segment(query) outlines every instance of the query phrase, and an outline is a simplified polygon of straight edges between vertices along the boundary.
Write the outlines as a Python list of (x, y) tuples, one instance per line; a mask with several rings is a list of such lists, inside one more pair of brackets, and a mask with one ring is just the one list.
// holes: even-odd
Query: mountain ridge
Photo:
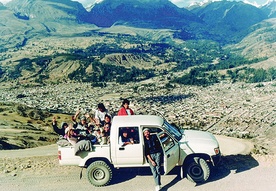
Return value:
[[(157, 75), (165, 69), (180, 68), (184, 70), (195, 63), (199, 65), (222, 60), (231, 57), (222, 49), (230, 47), (232, 51), (249, 59), (262, 59), (274, 56), (275, 38), (274, 17), (267, 22), (265, 14), (258, 8), (238, 2), (228, 2), (212, 3), (207, 6), (190, 10), (179, 8), (167, 0), (157, 1), (148, 1), (148, 4), (143, 4), (138, 0), (133, 1), (127, 0), (116, 1), (106, 0), (104, 4), (99, 3), (98, 8), (87, 12), (80, 3), (67, 0), (60, 1), (56, 0), (13, 0), (0, 11), (2, 18), (0, 32), (1, 36), (0, 47), (0, 73), (3, 79), (28, 79), (32, 81), (51, 80), (58, 78), (50, 76), (62, 77), (59, 71), (65, 71), (65, 78), (72, 80), (81, 80), (82, 76), (78, 76), (78, 72), (85, 74), (85, 80), (102, 79), (105, 77), (96, 75), (97, 67), (89, 65), (89, 63), (99, 63), (102, 71), (106, 65), (113, 67), (114, 71), (124, 71), (139, 75), (133, 79), (142, 79), (141, 71), (150, 76), (152, 71), (145, 72), (146, 64), (157, 70)], [(110, 22), (108, 27), (100, 27), (91, 21), (96, 10), (100, 12), (98, 19), (102, 17), (109, 11)], [(114, 79), (122, 73), (116, 73), (110, 78)], [(218, 8), (219, 13), (215, 14), (214, 8)], [(210, 52), (214, 52), (213, 56), (208, 58)], [(137, 63), (142, 63), (143, 67), (139, 68)], [(113, 64), (109, 65), (113, 60), (117, 60)], [(230, 44), (234, 46), (225, 46)], [(263, 37), (258, 34), (262, 33)]]

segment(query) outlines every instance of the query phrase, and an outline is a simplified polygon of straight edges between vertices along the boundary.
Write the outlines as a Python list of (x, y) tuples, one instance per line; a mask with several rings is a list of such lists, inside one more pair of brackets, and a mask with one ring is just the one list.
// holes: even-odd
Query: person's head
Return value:
[(110, 126), (111, 125), (108, 124), (104, 125), (104, 130), (105, 132), (109, 132), (110, 130)]
[(106, 114), (104, 119), (105, 123), (110, 123), (111, 121), (111, 116), (107, 114)]
[(122, 132), (122, 136), (125, 137), (129, 136), (128, 135), (128, 132), (125, 128)]
[(104, 112), (106, 109), (103, 103), (99, 103), (98, 106), (98, 110), (102, 112)]
[(65, 129), (68, 127), (68, 124), (65, 122), (62, 122), (61, 126), (64, 130)]
[(86, 117), (85, 116), (81, 116), (80, 121), (82, 125), (86, 124)]
[(72, 127), (70, 125), (67, 129), (66, 127), (65, 134), (69, 137), (71, 137), (74, 133), (74, 131)]
[(96, 132), (97, 134), (101, 134), (101, 130), (99, 129), (97, 129)]
[(122, 107), (127, 108), (125, 109), (129, 108), (130, 101), (126, 99), (124, 99), (122, 103)]
[(143, 129), (143, 134), (145, 137), (149, 137), (150, 135), (150, 130), (148, 128), (144, 128), (146, 129)]

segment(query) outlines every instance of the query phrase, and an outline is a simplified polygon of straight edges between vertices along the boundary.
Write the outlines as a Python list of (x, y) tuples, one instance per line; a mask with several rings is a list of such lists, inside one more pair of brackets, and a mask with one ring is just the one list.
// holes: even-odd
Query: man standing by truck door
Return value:
[(149, 163), (154, 179), (155, 183), (155, 190), (158, 191), (161, 189), (161, 171), (160, 173), (161, 167), (162, 149), (159, 141), (156, 135), (152, 135), (150, 134), (150, 130), (147, 128), (145, 128), (144, 130), (143, 128), (143, 132), (145, 144), (145, 154)]

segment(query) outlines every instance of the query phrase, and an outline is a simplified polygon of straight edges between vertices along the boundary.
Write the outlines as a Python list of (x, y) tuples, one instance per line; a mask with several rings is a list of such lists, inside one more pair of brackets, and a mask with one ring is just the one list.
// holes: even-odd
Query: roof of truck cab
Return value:
[(123, 127), (130, 126), (162, 126), (164, 122), (164, 120), (162, 117), (154, 115), (128, 115), (124, 116), (114, 116), (112, 122), (112, 126), (119, 126)]

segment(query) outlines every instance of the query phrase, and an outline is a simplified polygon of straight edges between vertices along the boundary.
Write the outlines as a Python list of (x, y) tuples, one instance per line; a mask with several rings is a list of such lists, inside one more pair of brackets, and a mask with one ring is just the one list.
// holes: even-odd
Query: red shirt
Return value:
[[(118, 111), (118, 116), (127, 115), (128, 115), (127, 109), (124, 108), (124, 107), (120, 107), (122, 108)], [(134, 115), (134, 113), (132, 109), (128, 108), (130, 115)]]

